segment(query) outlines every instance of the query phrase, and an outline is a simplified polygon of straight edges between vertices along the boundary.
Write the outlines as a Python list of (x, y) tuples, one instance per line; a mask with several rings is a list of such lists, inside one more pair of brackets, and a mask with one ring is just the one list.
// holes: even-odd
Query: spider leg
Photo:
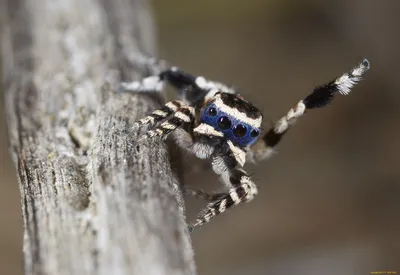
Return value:
[(156, 76), (151, 76), (144, 78), (141, 80), (129, 82), (123, 82), (119, 84), (119, 89), (117, 89), (121, 92), (160, 92), (162, 91), (164, 87), (164, 83), (158, 75), (154, 75)]
[(228, 209), (234, 206), (242, 203), (251, 201), (257, 193), (257, 187), (244, 170), (240, 168), (244, 163), (245, 151), (238, 147), (232, 144), (228, 141), (218, 148), (216, 150), (214, 154), (212, 164), (214, 172), (219, 175), (229, 190), (224, 193), (208, 194), (201, 191), (194, 191), (194, 195), (207, 200), (212, 200), (203, 211), (201, 211), (196, 220), (190, 224), (189, 229), (191, 231), (209, 222), (214, 217), (224, 212)]
[(366, 58), (362, 62), (350, 71), (328, 83), (320, 86), (317, 86), (310, 95), (299, 101), (294, 107), (290, 109), (288, 113), (276, 122), (274, 126), (267, 131), (263, 138), (253, 145), (248, 153), (248, 157), (255, 162), (260, 161), (269, 157), (274, 153), (274, 148), (281, 140), (283, 136), (292, 125), (294, 125), (298, 118), (302, 116), (307, 110), (317, 108), (328, 106), (336, 93), (346, 95), (350, 93), (351, 89), (357, 82), (361, 80), (361, 76), (369, 69), (370, 65)]
[(153, 126), (157, 124), (159, 122), (168, 117), (179, 110), (181, 107), (186, 105), (183, 101), (175, 100), (173, 101), (168, 102), (160, 109), (158, 109), (154, 111), (149, 115), (139, 120), (133, 124), (133, 128), (140, 128), (146, 126)]
[(207, 199), (213, 199), (213, 201), (207, 205), (205, 209), (201, 211), (196, 220), (190, 224), (189, 229), (190, 232), (207, 223), (213, 218), (218, 215), (223, 213), (228, 209), (234, 206), (242, 203), (251, 201), (257, 193), (257, 187), (244, 170), (238, 168), (234, 168), (231, 170), (225, 172), (222, 178), (228, 178), (232, 186), (227, 193), (220, 193), (215, 196), (205, 195), (204, 198)]
[(183, 127), (186, 125), (193, 125), (195, 118), (195, 110), (193, 107), (185, 105), (187, 106), (181, 106), (173, 115), (173, 116), (162, 123), (157, 127), (155, 129), (147, 131), (145, 135), (140, 138), (140, 140), (148, 138), (160, 137), (158, 138), (166, 139), (168, 135), (179, 127)]
[(147, 77), (139, 81), (121, 83), (119, 89), (120, 91), (139, 92), (161, 92), (163, 89), (166, 82), (168, 83), (179, 91), (181, 97), (190, 105), (201, 105), (206, 100), (213, 97), (216, 92), (236, 93), (235, 90), (219, 82), (212, 81), (208, 80), (201, 76), (195, 76), (187, 73), (176, 67), (170, 67), (169, 69), (162, 71), (159, 75)]
[(208, 80), (201, 76), (194, 76), (185, 72), (177, 67), (172, 67), (167, 70), (163, 71), (160, 75), (161, 78), (167, 80), (170, 84), (181, 92), (183, 97), (188, 99), (191, 105), (195, 105), (199, 102), (203, 102), (205, 98), (206, 99), (213, 97), (217, 91), (221, 92), (230, 93), (236, 93), (235, 90), (229, 87), (222, 83)]

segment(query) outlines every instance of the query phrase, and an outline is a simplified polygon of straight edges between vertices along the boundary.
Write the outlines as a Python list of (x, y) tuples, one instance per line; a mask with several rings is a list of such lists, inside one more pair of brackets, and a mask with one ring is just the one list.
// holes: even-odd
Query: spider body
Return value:
[(181, 99), (168, 102), (160, 109), (137, 121), (133, 127), (140, 128), (147, 126), (147, 131), (137, 142), (150, 138), (166, 139), (171, 133), (180, 147), (202, 159), (211, 159), (213, 171), (219, 176), (227, 188), (226, 192), (209, 194), (199, 190), (192, 190), (185, 188), (186, 193), (202, 198), (209, 201), (208, 205), (190, 225), (188, 230), (192, 231), (233, 206), (246, 202), (251, 201), (258, 192), (255, 184), (243, 169), (246, 160), (256, 162), (267, 158), (272, 155), (276, 146), (290, 127), (309, 109), (325, 107), (330, 104), (336, 93), (347, 95), (354, 85), (369, 68), (369, 63), (366, 59), (353, 69), (339, 77), (323, 85), (315, 87), (311, 93), (289, 110), (287, 114), (283, 116), (261, 137), (262, 113), (252, 104), (236, 93), (235, 89), (218, 82), (210, 81), (201, 76), (197, 77), (184, 72), (176, 67), (172, 67), (155, 76), (151, 76), (139, 81), (121, 84), (121, 90), (132, 92), (159, 92), (163, 90), (164, 83), (168, 83), (177, 89)]

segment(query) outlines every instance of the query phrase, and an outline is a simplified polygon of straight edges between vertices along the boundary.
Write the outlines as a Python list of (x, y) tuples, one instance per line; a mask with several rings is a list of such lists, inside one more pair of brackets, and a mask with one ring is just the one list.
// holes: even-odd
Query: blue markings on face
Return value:
[(200, 121), (211, 126), (218, 131), (222, 132), (227, 139), (231, 140), (234, 144), (242, 147), (246, 147), (251, 145), (256, 142), (258, 138), (260, 133), (260, 129), (251, 126), (221, 111), (213, 104), (212, 104), (204, 110)]

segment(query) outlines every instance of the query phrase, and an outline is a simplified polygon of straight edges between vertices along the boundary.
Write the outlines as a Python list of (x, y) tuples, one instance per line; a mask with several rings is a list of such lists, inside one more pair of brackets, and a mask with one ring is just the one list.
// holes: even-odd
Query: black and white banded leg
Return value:
[(219, 82), (208, 80), (201, 76), (194, 76), (185, 72), (177, 67), (172, 67), (160, 73), (161, 79), (169, 80), (169, 83), (178, 89), (186, 88), (188, 86), (193, 86), (200, 89), (206, 90), (217, 89), (222, 92), (231, 93), (235, 92), (230, 88), (224, 84)]
[(141, 119), (133, 124), (133, 128), (140, 128), (145, 126), (149, 126), (150, 127), (155, 125), (159, 122), (165, 119), (171, 115), (177, 112), (182, 106), (186, 106), (186, 105), (183, 101), (175, 100), (173, 101), (168, 102), (160, 109), (158, 109), (154, 111), (149, 115)]
[(190, 106), (186, 105), (180, 107), (173, 115), (173, 116), (160, 124), (159, 126), (152, 130), (147, 131), (147, 133), (139, 139), (142, 140), (147, 138), (151, 138), (158, 137), (164, 139), (166, 139), (168, 135), (179, 127), (183, 127), (187, 126), (189, 127), (193, 127), (195, 120), (195, 109)]
[(211, 197), (207, 195), (203, 198), (208, 199), (216, 199), (208, 204), (206, 208), (202, 211), (200, 213), (197, 218), (194, 222), (190, 224), (189, 229), (190, 232), (207, 223), (213, 218), (218, 215), (223, 213), (230, 208), (234, 206), (242, 203), (251, 201), (257, 193), (257, 187), (245, 171), (241, 169), (236, 168), (230, 171), (225, 171), (226, 175), (222, 175), (222, 178), (228, 178), (232, 186), (227, 193), (222, 193), (216, 194)]
[(196, 106), (203, 103), (206, 100), (213, 97), (217, 92), (236, 93), (234, 89), (227, 86), (222, 83), (208, 80), (201, 76), (194, 76), (183, 71), (176, 67), (172, 67), (158, 74), (160, 75), (147, 77), (139, 81), (121, 83), (119, 89), (120, 91), (139, 92), (160, 92), (164, 89), (164, 84), (168, 83), (179, 91), (180, 97), (190, 105)]
[(257, 193), (257, 187), (245, 171), (241, 168), (244, 164), (244, 158), (246, 153), (240, 148), (235, 146), (229, 142), (222, 144), (216, 151), (213, 158), (212, 165), (214, 172), (220, 176), (222, 180), (228, 188), (228, 192), (222, 193), (208, 194), (202, 191), (191, 190), (191, 195), (211, 201), (203, 211), (199, 215), (195, 221), (189, 226), (189, 230), (192, 231), (210, 221), (214, 217), (224, 212), (230, 208), (241, 203), (251, 201)]
[(251, 147), (251, 149), (247, 154), (250, 160), (254, 162), (260, 161), (269, 157), (274, 153), (274, 148), (280, 141), (283, 136), (292, 125), (308, 110), (328, 106), (336, 93), (347, 95), (351, 92), (351, 88), (360, 80), (362, 75), (369, 69), (370, 65), (368, 60), (364, 59), (360, 64), (348, 72), (328, 83), (315, 88), (312, 93), (302, 100), (299, 101), (294, 107), (290, 109), (288, 113), (276, 122), (272, 128), (268, 130), (264, 137)]

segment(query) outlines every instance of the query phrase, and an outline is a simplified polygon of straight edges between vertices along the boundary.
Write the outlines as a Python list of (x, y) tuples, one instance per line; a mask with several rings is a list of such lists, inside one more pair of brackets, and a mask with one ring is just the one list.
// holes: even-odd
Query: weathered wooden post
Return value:
[(0, 11), (2, 51), (2, 76), (6, 115), (11, 154), (17, 170), (20, 185), (24, 230), (25, 274), (195, 274), (192, 249), (180, 205), (181, 200), (177, 181), (171, 172), (166, 146), (158, 141), (138, 145), (134, 142), (137, 136), (129, 130), (133, 121), (156, 106), (154, 99), (140, 95), (119, 94), (114, 91), (120, 80), (137, 79), (153, 68), (144, 56), (155, 54), (153, 23), (145, 0), (0, 0)]

